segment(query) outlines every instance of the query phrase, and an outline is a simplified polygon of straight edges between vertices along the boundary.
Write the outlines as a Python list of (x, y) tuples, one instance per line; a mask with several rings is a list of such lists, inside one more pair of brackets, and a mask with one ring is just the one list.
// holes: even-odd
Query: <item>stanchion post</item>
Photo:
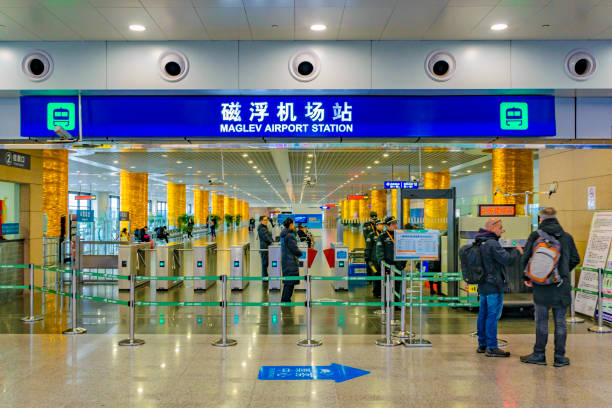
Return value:
[(72, 293), (71, 316), (71, 328), (63, 331), (63, 334), (73, 334), (73, 335), (86, 333), (88, 331), (85, 329), (80, 327), (76, 327), (77, 321), (77, 293), (78, 289), (77, 276), (74, 261), (71, 265), (72, 269), (72, 280), (71, 289)]
[(30, 263), (29, 268), (30, 283), (29, 286), (29, 315), (21, 319), (23, 322), (30, 323), (44, 319), (42, 316), (35, 316), (34, 313), (34, 265)]
[[(430, 341), (423, 338), (423, 275), (423, 269), (421, 265), (419, 272), (419, 277), (418, 281), (420, 282), (419, 288), (419, 338), (410, 338), (403, 341), (403, 344), (407, 347), (433, 347)], [(411, 297), (412, 299), (412, 292)]]
[(118, 342), (119, 346), (139, 346), (145, 344), (145, 341), (141, 339), (134, 339), (135, 313), (135, 275), (130, 273), (129, 306), (129, 339), (124, 339)]
[(312, 339), (311, 313), (311, 282), (310, 275), (306, 275), (306, 297), (307, 331), (307, 335), (306, 339), (302, 339), (297, 341), (296, 345), (303, 347), (317, 347), (321, 345), (323, 341), (319, 340)]
[(226, 298), (227, 286), (227, 275), (222, 275), (221, 278), (222, 302), (221, 301), (222, 313), (222, 338), (212, 343), (213, 346), (220, 347), (227, 347), (234, 346), (238, 343), (236, 340), (227, 338), (227, 302)]
[[(391, 347), (397, 346), (402, 343), (400, 341), (391, 337), (391, 299), (392, 293), (391, 286), (390, 273), (385, 275), (386, 296), (384, 296), (384, 302), (386, 309), (386, 318), (385, 337), (379, 339), (375, 341), (378, 346)], [(381, 282), (381, 286), (384, 284)]]
[(571, 274), (571, 289), (572, 294), (570, 309), (570, 317), (567, 318), (566, 321), (569, 324), (574, 324), (583, 323), (584, 319), (575, 316), (575, 303), (576, 293), (573, 289), (575, 286), (575, 269), (572, 269)]
[[(400, 330), (392, 333), (393, 336), (400, 339), (410, 338), (413, 336), (411, 332), (406, 331), (406, 294), (406, 271), (405, 268), (402, 272), (402, 276), (401, 289), (402, 291), (401, 296), (401, 300), (402, 304), (400, 310), (401, 310), (400, 325)], [(411, 265), (412, 267), (412, 261), (410, 261)]]
[(384, 261), (381, 261), (380, 266), (380, 277), (381, 279), (380, 284), (380, 288), (381, 302), (383, 302), (382, 306), (381, 304), (381, 309), (379, 310), (374, 311), (374, 314), (381, 315), (381, 316), (385, 314), (384, 295), (384, 279), (383, 281), (385, 274), (385, 265)]
[(603, 320), (603, 298), (602, 294), (603, 284), (603, 272), (601, 267), (598, 270), (598, 322), (597, 326), (589, 327), (587, 331), (603, 334), (612, 332), (612, 328), (604, 325)]

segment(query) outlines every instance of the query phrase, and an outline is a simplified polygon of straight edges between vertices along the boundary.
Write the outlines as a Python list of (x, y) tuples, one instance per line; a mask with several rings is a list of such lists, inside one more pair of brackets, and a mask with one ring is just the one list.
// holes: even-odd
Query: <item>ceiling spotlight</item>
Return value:
[(198, 170), (197, 173), (202, 173), (202, 171), (200, 170)]
[(309, 160), (308, 159), (307, 164), (311, 164), (311, 161)]
[(377, 159), (376, 161), (375, 159), (374, 164), (379, 164), (380, 163)]
[(505, 23), (496, 23), (498, 24), (493, 24), (490, 28), (491, 30), (496, 31), (500, 31), (504, 30), (508, 28), (508, 25)]
[(383, 156), (384, 157), (389, 157), (389, 154), (388, 153), (384, 153)]
[(323, 31), (327, 29), (327, 26), (323, 24), (314, 24), (309, 28), (313, 31)]
[(482, 168), (485, 169), (486, 169), (486, 165), (483, 165)]
[(254, 169), (255, 169), (259, 168), (256, 166), (251, 167)]
[(243, 155), (242, 153), (242, 157), (248, 157), (248, 154), (244, 153)]
[(447, 160), (444, 160), (440, 162), (443, 164), (447, 163)]
[(137, 167), (134, 166), (130, 166), (131, 169), (135, 169)]
[(163, 157), (167, 157), (169, 155), (165, 154), (160, 155)]
[(261, 170), (257, 170), (258, 175), (260, 172), (261, 174)]
[(429, 164), (428, 169), (432, 169), (434, 167), (430, 165)]
[(116, 160), (112, 162), (115, 164), (118, 164), (118, 161)]
[(175, 162), (177, 163), (175, 164), (182, 164), (183, 162), (179, 160)]
[(132, 31), (141, 32), (146, 30), (146, 27), (142, 25), (138, 24), (133, 24), (129, 26), (129, 29)]
[(193, 167), (192, 166), (188, 166), (188, 169), (192, 169)]
[(308, 157), (311, 158), (313, 157), (313, 154), (308, 154)]
[(310, 166), (307, 166), (304, 168), (309, 169), (310, 169)]
[(472, 171), (471, 170), (467, 170), (467, 173), (471, 173)]
[(367, 166), (367, 169), (371, 169), (372, 167), (371, 166)]

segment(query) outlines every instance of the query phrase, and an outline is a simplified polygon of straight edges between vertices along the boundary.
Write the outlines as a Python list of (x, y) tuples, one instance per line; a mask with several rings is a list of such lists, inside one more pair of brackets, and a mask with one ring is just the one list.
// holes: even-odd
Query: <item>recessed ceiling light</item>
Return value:
[(258, 175), (260, 172), (261, 174), (261, 170), (257, 170)]
[(327, 26), (323, 24), (314, 24), (309, 28), (313, 31), (323, 31), (327, 29)]
[(471, 173), (471, 170), (467, 170), (467, 173)]
[(308, 157), (311, 158), (313, 157), (313, 154), (308, 154)]
[(434, 167), (430, 165), (429, 164), (428, 169), (432, 169)]
[(130, 166), (131, 169), (135, 169), (137, 167), (134, 166)]
[(254, 169), (255, 169), (259, 168), (256, 166), (251, 167)]
[(304, 168), (309, 169), (310, 169), (310, 166), (307, 166)]
[(202, 171), (200, 170), (198, 170), (197, 173), (202, 173)]
[(375, 159), (374, 164), (379, 164), (380, 163), (377, 159), (376, 161)]
[(118, 164), (118, 161), (116, 160), (112, 162), (115, 164)]
[(176, 161), (176, 164), (182, 164), (183, 162), (179, 160), (180, 161)]
[(244, 153), (243, 155), (242, 153), (242, 157), (248, 157), (248, 154)]
[(309, 160), (308, 159), (307, 164), (311, 164), (311, 161)]
[(167, 154), (163, 154), (160, 156), (164, 157), (167, 157)]
[(142, 25), (138, 24), (133, 24), (129, 26), (129, 29), (132, 31), (141, 32), (146, 30), (146, 27)]
[(371, 166), (367, 166), (367, 169), (371, 169), (372, 167)]
[(383, 156), (384, 157), (389, 157), (389, 154), (388, 153), (384, 153)]
[(505, 23), (496, 23), (498, 24), (493, 24), (490, 28), (491, 30), (496, 31), (500, 31), (504, 30), (508, 28), (508, 25)]
[(483, 165), (482, 168), (485, 169), (486, 169), (486, 165)]
[(192, 166), (188, 166), (188, 169), (192, 169)]
[(440, 162), (443, 164), (447, 163), (447, 160), (444, 160)]

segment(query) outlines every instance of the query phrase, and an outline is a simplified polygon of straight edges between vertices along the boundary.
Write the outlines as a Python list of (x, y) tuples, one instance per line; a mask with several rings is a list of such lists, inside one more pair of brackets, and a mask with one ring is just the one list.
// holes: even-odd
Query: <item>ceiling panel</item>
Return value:
[(294, 27), (293, 20), (293, 9), (285, 7), (266, 8), (258, 7), (246, 8), (246, 13), (254, 40), (280, 40), (289, 38), (293, 39), (293, 31)]
[[(295, 8), (295, 40), (333, 40), (337, 39), (340, 27), (341, 20), (344, 8), (339, 7), (315, 7), (311, 8)], [(311, 30), (310, 27), (314, 24), (323, 24), (327, 26), (327, 30), (316, 32)]]
[(421, 1), (411, 3), (405, 2), (398, 3), (393, 12), (384, 30), (382, 37), (383, 40), (417, 39), (421, 39), (443, 10), (447, 3), (447, 0), (429, 0)]
[(33, 41), (40, 40), (42, 39), (32, 32), (29, 31), (12, 19), (6, 15), (0, 12), (0, 41)]
[(245, 10), (241, 7), (207, 7), (205, 8), (197, 8), (197, 11), (206, 28), (208, 34), (212, 40), (251, 40), (251, 32), (247, 20)]
[[(166, 40), (165, 36), (144, 8), (128, 8), (110, 7), (108, 8), (100, 8), (99, 10), (110, 23), (128, 40)], [(133, 24), (138, 24), (146, 27), (145, 31), (140, 32), (130, 31), (129, 26)]]
[(34, 33), (40, 38), (46, 41), (81, 40), (82, 38), (72, 30), (46, 8), (39, 6), (33, 6), (29, 7), (4, 7), (0, 8), (0, 12), (6, 15), (28, 30)]
[(447, 39), (454, 38), (458, 39), (467, 37), (475, 26), (489, 13), (492, 11), (493, 7), (487, 6), (475, 6), (471, 7), (446, 7), (438, 17), (434, 23), (430, 26), (425, 35), (425, 39)]
[(378, 7), (346, 7), (344, 10), (339, 36), (339, 40), (365, 40), (375, 38), (380, 38), (393, 10), (392, 8)]
[(160, 28), (168, 40), (207, 40), (209, 37), (202, 22), (192, 6), (186, 7), (148, 7), (147, 11)]
[(47, 6), (50, 11), (82, 38), (96, 41), (115, 40), (119, 41), (125, 39), (120, 33), (103, 15), (101, 12), (94, 8), (86, 5), (66, 5), (66, 3), (61, 3), (49, 1)]

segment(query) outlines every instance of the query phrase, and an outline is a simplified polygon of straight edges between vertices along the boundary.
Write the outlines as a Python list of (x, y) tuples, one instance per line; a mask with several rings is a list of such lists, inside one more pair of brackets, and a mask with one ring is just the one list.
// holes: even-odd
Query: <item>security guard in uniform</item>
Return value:
[[(376, 243), (379, 236), (384, 230), (384, 224), (382, 220), (376, 219), (374, 223), (376, 228), (368, 235), (366, 240), (365, 259), (368, 276), (380, 276), (380, 263), (376, 263)], [(373, 296), (380, 298), (380, 281), (373, 281)]]
[(362, 227), (364, 239), (367, 240), (368, 236), (374, 231), (375, 227), (375, 222), (377, 219), (377, 213), (373, 211), (371, 212), (370, 213), (370, 220), (364, 223)]
[[(394, 261), (394, 247), (395, 241), (394, 232), (398, 226), (398, 221), (392, 216), (386, 217), (384, 222), (386, 227), (384, 232), (378, 237), (376, 244), (376, 260), (379, 265), (384, 260), (386, 264), (394, 266), (399, 270), (403, 270), (407, 266), (407, 261)], [(401, 281), (397, 280), (395, 285), (397, 291), (401, 290)], [(387, 274), (391, 271), (387, 270)]]

